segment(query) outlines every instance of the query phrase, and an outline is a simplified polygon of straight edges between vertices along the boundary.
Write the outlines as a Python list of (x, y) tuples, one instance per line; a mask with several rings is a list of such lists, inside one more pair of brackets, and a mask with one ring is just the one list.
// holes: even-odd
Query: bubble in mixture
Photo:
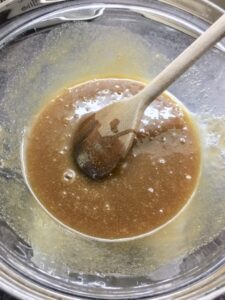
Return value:
[(65, 171), (63, 175), (63, 180), (67, 182), (72, 183), (74, 180), (76, 175), (74, 170), (69, 169)]
[(160, 158), (159, 161), (160, 164), (165, 164), (166, 162), (167, 161), (163, 158)]
[(105, 209), (108, 210), (110, 210), (110, 206), (107, 202), (105, 205)]
[(186, 142), (186, 139), (183, 137), (180, 138), (180, 143), (183, 144), (187, 143)]

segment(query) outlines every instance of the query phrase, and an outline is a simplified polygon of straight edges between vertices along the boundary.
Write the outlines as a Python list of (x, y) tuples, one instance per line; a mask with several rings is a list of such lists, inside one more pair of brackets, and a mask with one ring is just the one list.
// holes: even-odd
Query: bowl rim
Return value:
[[(39, 285), (30, 278), (24, 277), (26, 276), (21, 277), (21, 273), (18, 274), (17, 270), (12, 268), (6, 261), (4, 261), (0, 257), (0, 270), (1, 274), (0, 283), (0, 287), (7, 292), (13, 295), (22, 299), (38, 299), (55, 299), (59, 297), (70, 300), (75, 299), (79, 300), (87, 296), (90, 300), (90, 296), (87, 295), (75, 296), (66, 295), (50, 288), (47, 288), (41, 284)], [(174, 299), (190, 299), (190, 295), (193, 299), (202, 299), (203, 296), (205, 300), (206, 299), (210, 299), (219, 295), (225, 291), (225, 263), (223, 260), (223, 264), (214, 267), (218, 268), (211, 273), (207, 274), (207, 277), (202, 278), (190, 286), (186, 286), (174, 292), (173, 291), (169, 294), (156, 296), (155, 299), (167, 299), (174, 295)], [(153, 298), (149, 294), (149, 290), (145, 291), (141, 291), (140, 297), (147, 299)], [(111, 299), (116, 299), (115, 294), (111, 296)], [(135, 294), (130, 297), (136, 297), (139, 295)], [(212, 288), (209, 291), (209, 285)], [(82, 3), (83, 1), (77, 1)], [(110, 299), (109, 297), (104, 299)]]

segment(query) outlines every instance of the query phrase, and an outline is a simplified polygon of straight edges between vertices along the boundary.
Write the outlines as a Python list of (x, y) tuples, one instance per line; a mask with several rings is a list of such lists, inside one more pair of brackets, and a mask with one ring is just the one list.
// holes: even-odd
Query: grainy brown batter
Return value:
[[(36, 117), (28, 135), (25, 152), (26, 175), (33, 192), (50, 213), (62, 222), (78, 231), (90, 235), (103, 238), (123, 238), (143, 234), (156, 228), (171, 219), (185, 204), (195, 190), (200, 168), (200, 152), (198, 136), (190, 118), (183, 106), (172, 100), (167, 96), (162, 96), (151, 104), (146, 110), (142, 120), (136, 143), (126, 160), (122, 162), (112, 176), (103, 180), (95, 181), (88, 178), (79, 171), (73, 159), (73, 138), (74, 128), (79, 117), (88, 112), (97, 110), (112, 101), (118, 100), (136, 93), (143, 88), (143, 83), (122, 79), (103, 80), (91, 81), (72, 88), (56, 99), (48, 103)], [(116, 124), (112, 125), (116, 131)]]

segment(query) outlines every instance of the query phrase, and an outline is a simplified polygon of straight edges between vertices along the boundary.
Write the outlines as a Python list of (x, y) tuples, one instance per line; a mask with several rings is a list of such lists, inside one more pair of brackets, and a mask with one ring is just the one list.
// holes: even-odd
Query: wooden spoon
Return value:
[(93, 179), (99, 179), (109, 175), (118, 164), (120, 160), (125, 158), (134, 141), (135, 133), (139, 126), (141, 118), (147, 106), (193, 64), (199, 57), (224, 36), (225, 32), (225, 14), (224, 14), (211, 26), (182, 53), (171, 63), (140, 92), (134, 96), (124, 100), (113, 103), (101, 109), (93, 114), (80, 119), (77, 129), (79, 137), (75, 144), (74, 153), (76, 161), (80, 169), (89, 177)]

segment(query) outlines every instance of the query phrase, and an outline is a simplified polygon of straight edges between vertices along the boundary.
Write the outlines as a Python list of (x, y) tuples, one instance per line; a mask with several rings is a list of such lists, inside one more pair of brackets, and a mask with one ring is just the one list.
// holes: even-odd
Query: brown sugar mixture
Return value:
[[(126, 79), (105, 79), (101, 80), (90, 81), (67, 90), (64, 94), (48, 103), (36, 117), (27, 136), (25, 152), (25, 168), (28, 181), (33, 192), (39, 200), (54, 217), (70, 227), (82, 233), (96, 237), (113, 239), (130, 237), (146, 233), (162, 225), (175, 216), (190, 198), (196, 187), (200, 170), (200, 151), (198, 135), (187, 111), (182, 105), (165, 94), (157, 99), (145, 110), (136, 139), (135, 144), (125, 160), (120, 164), (112, 175), (104, 179), (96, 181), (88, 178), (80, 172), (74, 159), (74, 129), (79, 118), (85, 114), (96, 111), (111, 102), (120, 100), (135, 94), (144, 87), (143, 83)], [(111, 128), (116, 132), (116, 120)]]

